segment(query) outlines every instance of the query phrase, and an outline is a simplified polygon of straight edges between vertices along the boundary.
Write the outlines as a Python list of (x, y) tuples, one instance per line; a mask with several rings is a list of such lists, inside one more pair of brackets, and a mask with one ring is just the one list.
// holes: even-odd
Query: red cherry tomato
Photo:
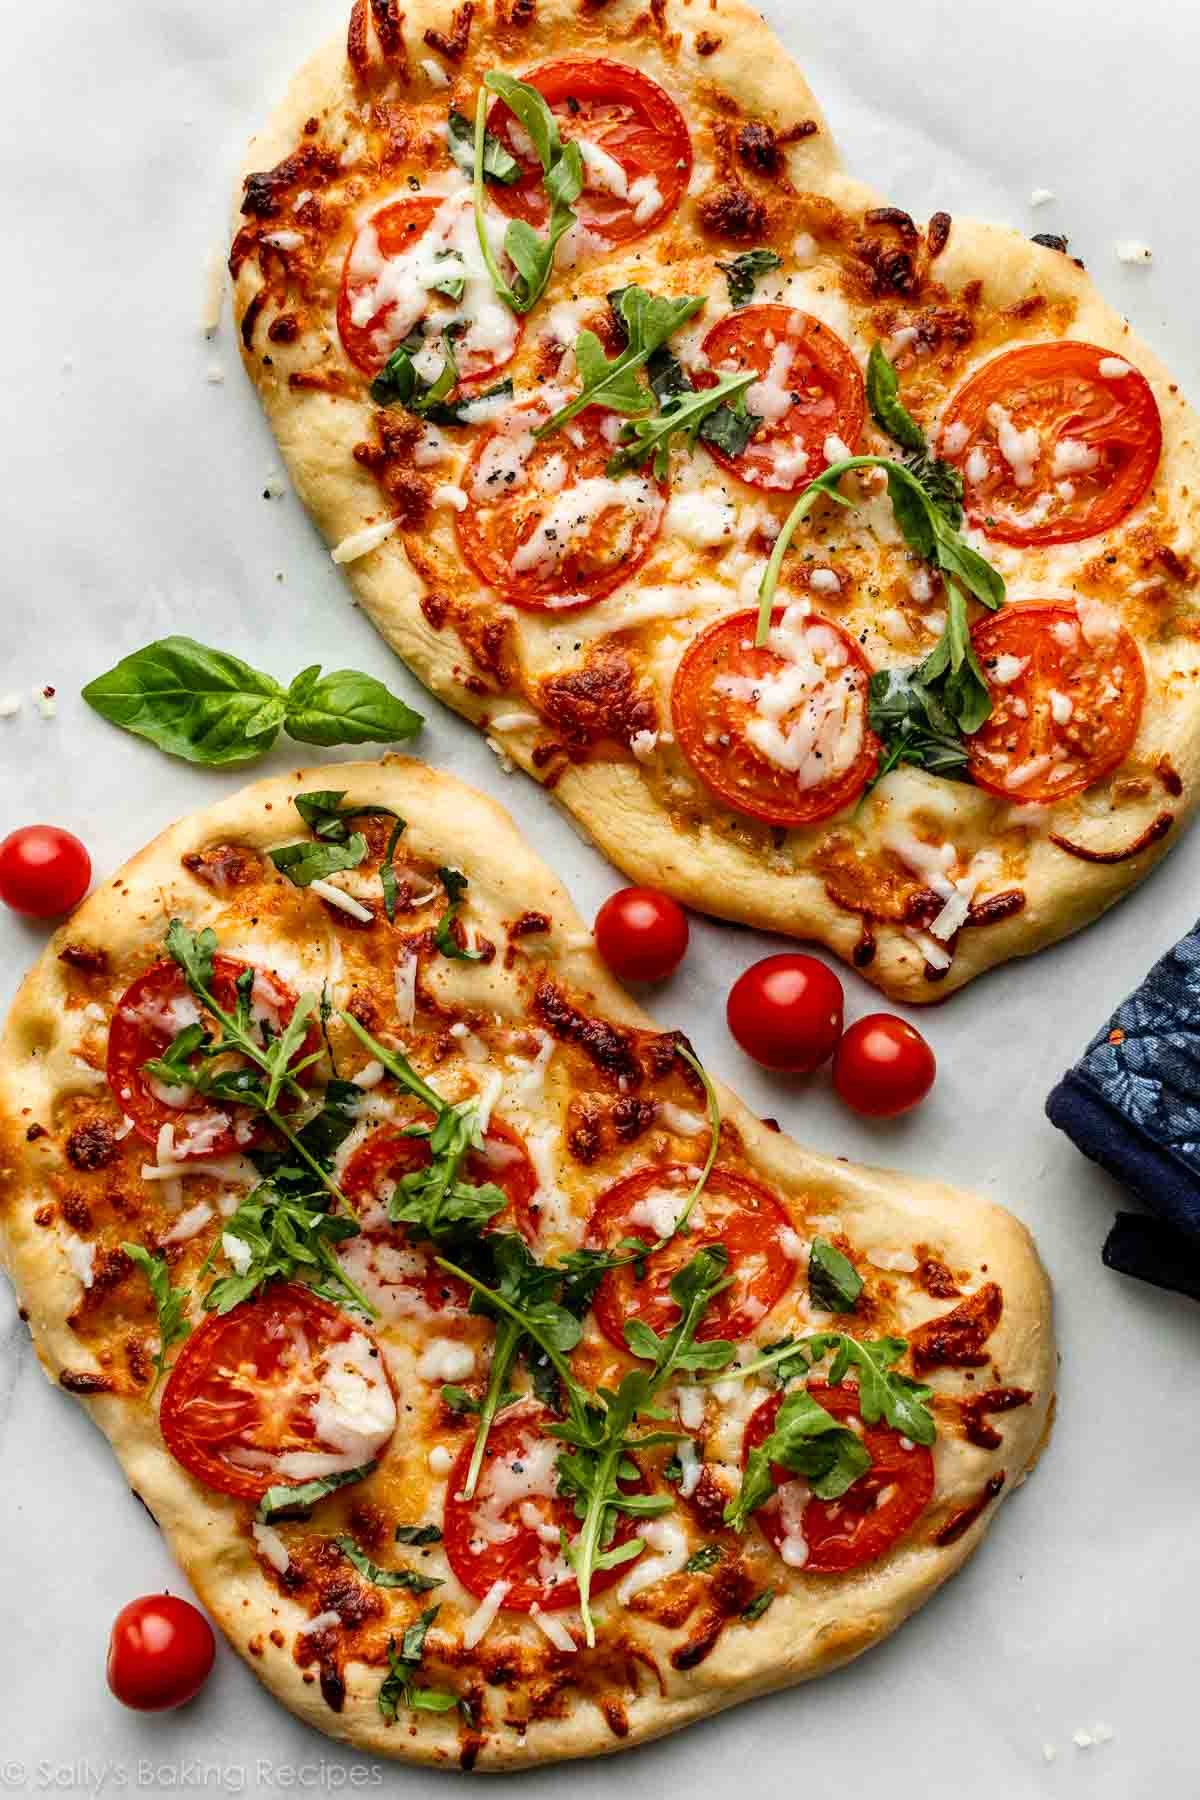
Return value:
[(735, 982), (727, 1001), (727, 1020), (731, 1033), (745, 1053), (767, 1068), (794, 1073), (811, 1073), (832, 1055), (842, 1034), (844, 994), (840, 980), (826, 964), (809, 955), (782, 952), (753, 964)]
[(0, 900), (17, 913), (36, 918), (53, 918), (68, 912), (84, 897), (91, 879), (92, 868), (89, 853), (81, 841), (71, 833), (52, 826), (36, 825), (13, 830), (0, 844)]
[[(619, 173), (606, 164), (599, 174), (585, 161), (583, 191), (574, 207), (583, 228), (612, 244), (631, 241), (654, 229), (675, 209), (686, 190), (692, 166), (691, 140), (682, 114), (665, 90), (636, 67), (605, 58), (591, 56), (553, 61), (527, 73), (523, 78), (540, 92), (553, 113), (562, 140), (582, 139), (619, 166)], [(549, 209), (541, 163), (505, 102), (497, 101), (488, 114), (487, 125), (519, 162), (523, 174), (514, 184), (490, 186), (488, 195), (502, 211), (543, 229)]]
[[(212, 1315), (194, 1331), (178, 1355), (163, 1393), (159, 1419), (167, 1449), (190, 1474), (207, 1486), (242, 1499), (259, 1500), (270, 1486), (283, 1482), (301, 1482), (374, 1460), (389, 1442), (396, 1423), (395, 1401), (386, 1365), (375, 1340), (363, 1325), (304, 1286), (275, 1282), (224, 1315)], [(355, 1462), (346, 1462), (345, 1434), (339, 1444), (321, 1437), (318, 1415), (331, 1413), (331, 1384), (341, 1387), (343, 1407), (361, 1416), (362, 1428), (353, 1430)]]
[[(835, 1502), (805, 1497), (806, 1489), (800, 1488), (798, 1516), (789, 1505), (788, 1487), (796, 1478), (778, 1464), (771, 1468), (778, 1492), (755, 1513), (756, 1521), (777, 1551), (789, 1538), (802, 1537), (807, 1552), (801, 1567), (812, 1573), (842, 1572), (879, 1559), (904, 1534), (928, 1504), (934, 1489), (934, 1464), (929, 1449), (917, 1445), (906, 1449), (901, 1434), (880, 1422), (864, 1426), (862, 1438), (874, 1465)], [(841, 1423), (858, 1415), (860, 1397), (857, 1386), (808, 1385), (809, 1396)], [(748, 1420), (743, 1443), (743, 1466), (752, 1451), (771, 1434), (783, 1397), (779, 1393), (764, 1401)]]
[[(680, 1308), (669, 1292), (671, 1280), (699, 1248), (720, 1243), (726, 1252), (729, 1283), (715, 1298), (696, 1331), (698, 1341), (743, 1339), (755, 1329), (795, 1279), (796, 1263), (787, 1246), (794, 1238), (787, 1213), (773, 1194), (757, 1184), (718, 1168), (713, 1171), (689, 1220), (689, 1229), (646, 1258), (642, 1275), (633, 1263), (611, 1270), (602, 1280), (593, 1302), (596, 1320), (608, 1340), (625, 1349), (624, 1325), (631, 1319), (640, 1320), (662, 1336), (679, 1322)], [(586, 1242), (590, 1248), (612, 1249), (624, 1239), (637, 1237), (649, 1245), (663, 1235), (684, 1205), (695, 1176), (687, 1166), (671, 1165), (648, 1167), (614, 1184), (599, 1196), (588, 1223)]]
[(810, 824), (829, 817), (857, 799), (878, 762), (879, 743), (867, 724), (870, 669), (856, 640), (830, 619), (779, 607), (773, 610), (767, 645), (755, 647), (757, 612), (740, 612), (721, 618), (694, 638), (681, 658), (672, 687), (672, 715), (679, 747), (698, 776), (716, 797), (743, 813), (783, 827)]
[(952, 399), (942, 421), (941, 453), (962, 469), (967, 516), (990, 536), (1015, 545), (1074, 542), (1110, 529), (1137, 505), (1155, 475), (1161, 451), (1161, 422), (1154, 393), (1146, 379), (1123, 359), (1084, 341), (1062, 341), (1021, 346), (984, 364)]
[(662, 981), (672, 974), (683, 958), (688, 945), (689, 929), (685, 911), (670, 897), (652, 888), (627, 887), (612, 895), (601, 907), (595, 921), (596, 946), (602, 958), (620, 979), (634, 981)]
[(875, 1013), (856, 1020), (846, 1031), (837, 1048), (833, 1069), (833, 1084), (840, 1098), (853, 1110), (868, 1117), (893, 1117), (913, 1108), (930, 1092), (936, 1076), (936, 1061), (930, 1045), (916, 1029), (893, 1014)]
[(160, 1711), (180, 1706), (192, 1698), (204, 1684), (212, 1668), (215, 1654), (214, 1634), (205, 1616), (190, 1602), (170, 1594), (151, 1594), (131, 1601), (117, 1614), (110, 1635), (106, 1675), (111, 1692), (124, 1706), (141, 1711)]

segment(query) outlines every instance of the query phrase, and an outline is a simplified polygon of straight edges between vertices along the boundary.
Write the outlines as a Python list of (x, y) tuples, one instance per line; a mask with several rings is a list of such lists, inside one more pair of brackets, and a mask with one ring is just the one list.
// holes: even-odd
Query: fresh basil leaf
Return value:
[(705, 1573), (721, 1562), (723, 1555), (722, 1547), (716, 1543), (710, 1543), (701, 1547), (688, 1558), (683, 1567), (685, 1573)]
[(375, 1460), (354, 1469), (333, 1474), (295, 1485), (280, 1484), (269, 1488), (259, 1503), (255, 1516), (259, 1523), (269, 1523), (282, 1518), (307, 1516), (310, 1509), (321, 1499), (342, 1487), (360, 1482), (373, 1472), (377, 1466)]
[(367, 855), (367, 840), (360, 834), (354, 832), (345, 844), (302, 841), (272, 849), (267, 853), (274, 866), (296, 886), (304, 888), (317, 879), (326, 880), (331, 874), (358, 867)]
[(169, 754), (207, 766), (224, 766), (247, 761), (269, 750), (284, 723), (285, 697), (280, 684), (232, 655), (213, 650), (185, 636), (171, 636), (152, 643), (126, 657), (82, 689), (82, 697), (102, 718), (150, 741)]
[(288, 690), (285, 729), (297, 741), (327, 746), (349, 743), (392, 743), (412, 737), (422, 727), (423, 719), (375, 678), (354, 670), (336, 670), (321, 678), (318, 664), (298, 674)]
[(396, 1542), (413, 1546), (424, 1546), (442, 1541), (442, 1531), (438, 1526), (430, 1524), (420, 1525), (402, 1525), (396, 1526), (394, 1536)]
[(783, 267), (782, 259), (773, 251), (763, 248), (740, 253), (727, 263), (718, 261), (717, 266), (725, 273), (730, 302), (735, 309), (744, 306), (752, 299), (758, 278)]
[(334, 1541), (358, 1572), (371, 1584), (382, 1588), (407, 1589), (416, 1593), (427, 1592), (444, 1583), (440, 1579), (422, 1575), (407, 1568), (385, 1569), (371, 1560), (351, 1536), (338, 1536)]
[(900, 398), (898, 381), (895, 370), (885, 353), (879, 341), (872, 346), (868, 361), (866, 381), (866, 397), (870, 411), (876, 423), (904, 449), (923, 456), (928, 448), (925, 433), (905, 408)]
[(741, 1620), (748, 1624), (753, 1624), (763, 1616), (770, 1606), (776, 1595), (776, 1590), (772, 1587), (768, 1587), (755, 1596), (743, 1609), (740, 1615)]
[(441, 426), (455, 426), (470, 423), (464, 415), (467, 410), (478, 402), (496, 398), (511, 398), (514, 392), (514, 385), (511, 378), (505, 378), (482, 392), (461, 395), (457, 400), (438, 403), (428, 403), (424, 406), (422, 416), (431, 423)]
[[(485, 128), (483, 146), (483, 178), (503, 185), (514, 185), (522, 176), (522, 167), (495, 134)], [(448, 116), (448, 148), (453, 161), (469, 176), (474, 175), (475, 137), (473, 123), (462, 113), (452, 106)]]
[(689, 391), (678, 391), (663, 400), (658, 416), (627, 422), (622, 433), (622, 447), (615, 452), (605, 468), (610, 477), (653, 458), (655, 475), (662, 480), (668, 475), (671, 440), (680, 435), (691, 453), (701, 437), (736, 455), (745, 447), (760, 421), (745, 411), (744, 393), (756, 377), (752, 373), (722, 376), (713, 388)]
[(747, 410), (744, 392), (738, 394), (732, 404), (725, 402), (704, 416), (699, 433), (700, 440), (732, 458), (737, 458), (743, 453), (759, 428), (761, 419)]
[(374, 804), (342, 804), (346, 799), (347, 790), (311, 790), (293, 797), (293, 805), (315, 837), (324, 841), (343, 844), (349, 841), (351, 834), (350, 821), (357, 818), (379, 816), (400, 820), (393, 808)]
[(483, 960), (484, 952), (461, 947), (453, 938), (452, 929), (464, 900), (468, 884), (467, 877), (459, 870), (449, 867), (440, 867), (437, 873), (446, 893), (448, 904), (434, 928), (433, 937), (435, 947), (448, 960), (479, 961)]
[[(450, 335), (448, 331), (442, 338), (443, 362), (437, 375), (431, 383), (418, 373), (414, 359), (425, 344), (419, 334), (413, 334), (393, 350), (383, 368), (370, 383), (370, 397), (380, 407), (398, 404), (419, 416), (431, 417), (436, 412), (440, 412), (457, 381), (457, 369)], [(465, 284), (461, 278), (448, 274), (445, 281), (434, 284), (436, 290), (446, 293), (454, 300), (460, 298)]]
[(862, 1278), (848, 1259), (829, 1242), (817, 1238), (811, 1245), (808, 1268), (809, 1295), (817, 1305), (829, 1312), (854, 1312), (864, 1285)]
[(155, 1376), (147, 1397), (152, 1397), (167, 1367), (167, 1357), (170, 1350), (190, 1335), (191, 1327), (186, 1315), (191, 1290), (178, 1289), (172, 1286), (165, 1257), (160, 1254), (152, 1254), (144, 1246), (126, 1241), (121, 1247), (130, 1260), (141, 1269), (147, 1280), (155, 1306), (158, 1324), (159, 1346), (155, 1356)]

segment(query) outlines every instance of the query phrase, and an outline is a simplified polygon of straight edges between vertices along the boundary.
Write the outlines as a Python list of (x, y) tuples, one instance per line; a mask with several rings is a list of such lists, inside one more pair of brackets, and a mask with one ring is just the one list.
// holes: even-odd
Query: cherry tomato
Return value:
[(727, 1020), (731, 1033), (745, 1053), (766, 1068), (793, 1073), (810, 1073), (831, 1057), (842, 1034), (844, 996), (841, 981), (827, 965), (814, 957), (799, 953), (781, 953), (762, 959), (743, 972), (731, 989), (727, 1004)]
[[(578, 1585), (561, 1551), (561, 1532), (571, 1541), (580, 1531), (573, 1500), (559, 1495), (556, 1463), (565, 1446), (545, 1431), (552, 1417), (539, 1406), (527, 1403), (502, 1413), (490, 1433), (474, 1498), (462, 1498), (473, 1449), (471, 1433), (448, 1476), (443, 1526), (445, 1551), (453, 1573), (466, 1589), (482, 1599), (497, 1580), (510, 1583), (502, 1604), (506, 1610), (529, 1612), (534, 1605), (546, 1612), (579, 1604)], [(622, 1578), (626, 1567), (597, 1570), (592, 1579), (592, 1593), (603, 1591)], [(636, 1519), (619, 1513), (612, 1542), (619, 1545), (637, 1534)], [(635, 1482), (622, 1479), (619, 1484), (628, 1491), (644, 1486), (640, 1478)]]
[[(675, 209), (687, 187), (692, 165), (691, 137), (675, 101), (653, 80), (634, 67), (605, 58), (591, 57), (553, 61), (523, 77), (542, 94), (554, 115), (563, 142), (578, 138), (601, 155), (584, 155), (584, 187), (574, 209), (584, 229), (612, 243), (627, 242), (653, 230)], [(490, 109), (487, 125), (522, 166), (522, 178), (510, 185), (492, 184), (488, 196), (505, 212), (543, 228), (548, 212), (542, 165), (505, 102), (499, 101)]]
[(971, 638), (992, 698), (992, 713), (981, 728), (966, 739), (971, 777), (978, 786), (1019, 801), (1050, 801), (1065, 798), (1092, 786), (1124, 760), (1136, 738), (1143, 706), (1146, 678), (1136, 642), (1107, 607), (1086, 601), (1036, 601), (1010, 604), (975, 627)]
[[(253, 1299), (205, 1320), (184, 1344), (167, 1379), (160, 1408), (160, 1424), (167, 1449), (189, 1473), (209, 1487), (242, 1499), (257, 1500), (275, 1483), (303, 1481), (372, 1461), (388, 1443), (396, 1425), (395, 1402), (384, 1358), (367, 1328), (304, 1286), (273, 1282)], [(338, 1429), (338, 1444), (322, 1440), (316, 1418), (320, 1403), (333, 1413), (332, 1383), (342, 1412), (355, 1418), (354, 1430)]]
[[(180, 968), (166, 959), (154, 965), (130, 985), (115, 1008), (108, 1033), (107, 1080), (116, 1101), (145, 1142), (156, 1144), (163, 1124), (172, 1124), (175, 1157), (222, 1156), (262, 1144), (265, 1128), (250, 1109), (232, 1104), (215, 1105), (182, 1086), (176, 1092), (145, 1073), (143, 1064), (162, 1055), (178, 1032), (190, 1023), (208, 1023), (216, 1030), (188, 989)], [(292, 989), (269, 971), (256, 970), (251, 1002), (255, 1014), (277, 1031), (287, 1024), (299, 999)], [(212, 994), (218, 1005), (232, 1013), (237, 1001), (236, 981), (251, 965), (219, 954), (213, 957)], [(319, 1031), (313, 1026), (294, 1060), (299, 1061), (320, 1047)], [(286, 1112), (297, 1104), (293, 1096), (283, 1095), (280, 1108)]]
[(942, 421), (941, 454), (962, 469), (967, 516), (991, 536), (1019, 546), (1075, 541), (1108, 530), (1136, 506), (1154, 477), (1161, 451), (1161, 422), (1153, 391), (1140, 373), (1115, 354), (1081, 341), (1030, 344), (1000, 355), (981, 367), (952, 399)]
[[(434, 1313), (449, 1308), (465, 1309), (471, 1297), (464, 1283), (437, 1267), (429, 1244), (409, 1244), (402, 1225), (370, 1226), (348, 1249), (355, 1280), (364, 1261), (366, 1279), (388, 1290), (409, 1290)], [(499, 1119), (491, 1120), (482, 1152), (471, 1152), (465, 1160), (465, 1179), (478, 1184), (493, 1182), (507, 1194), (510, 1207), (494, 1217), (491, 1229), (518, 1230), (528, 1243), (538, 1235), (538, 1216), (532, 1204), (539, 1183), (522, 1136)], [(361, 1214), (371, 1206), (384, 1207), (401, 1175), (427, 1167), (431, 1153), (426, 1139), (406, 1137), (398, 1126), (382, 1125), (367, 1138), (351, 1155), (341, 1181), (343, 1192)]]
[(201, 1689), (211, 1670), (215, 1654), (214, 1634), (206, 1618), (192, 1603), (172, 1594), (152, 1594), (130, 1601), (117, 1615), (110, 1634), (106, 1676), (111, 1693), (125, 1706), (140, 1711), (162, 1711), (183, 1705)]
[[(811, 1498), (806, 1486), (780, 1465), (772, 1465), (778, 1492), (754, 1516), (772, 1545), (793, 1565), (812, 1573), (842, 1572), (879, 1559), (900, 1539), (928, 1504), (934, 1489), (934, 1462), (927, 1447), (905, 1447), (901, 1434), (881, 1423), (863, 1426), (862, 1441), (873, 1458), (873, 1466), (835, 1502)], [(840, 1422), (859, 1415), (859, 1390), (853, 1385), (832, 1386), (817, 1382), (808, 1384), (809, 1396)], [(743, 1467), (751, 1451), (771, 1434), (783, 1397), (778, 1393), (765, 1400), (748, 1419), (743, 1444)]]
[(762, 421), (745, 449), (735, 457), (710, 444), (706, 446), (719, 463), (747, 483), (776, 492), (795, 492), (807, 486), (831, 461), (824, 450), (828, 438), (837, 438), (852, 452), (861, 431), (865, 414), (864, 386), (857, 364), (846, 344), (822, 321), (782, 304), (744, 306), (727, 313), (707, 334), (701, 346), (707, 365), (716, 375), (754, 370), (760, 380), (745, 393), (746, 406)]
[(36, 918), (53, 918), (68, 912), (84, 897), (91, 879), (92, 868), (89, 853), (81, 841), (71, 833), (53, 826), (35, 825), (13, 831), (0, 844), (0, 900), (17, 913)]
[(455, 515), (456, 535), (463, 555), (481, 579), (523, 609), (558, 613), (591, 603), (631, 577), (646, 558), (660, 530), (665, 508), (665, 486), (642, 471), (631, 471), (610, 482), (604, 472), (614, 449), (609, 429), (618, 416), (599, 407), (588, 407), (565, 429), (538, 443), (531, 432), (550, 416), (544, 401), (536, 399), (510, 410), (478, 443), (461, 481), (472, 503)]
[(930, 1045), (915, 1028), (895, 1015), (877, 1012), (858, 1019), (845, 1031), (835, 1053), (832, 1078), (837, 1094), (852, 1110), (869, 1117), (892, 1117), (914, 1108), (930, 1092), (936, 1076), (936, 1061)]
[[(624, 1323), (638, 1318), (662, 1336), (679, 1322), (679, 1307), (669, 1292), (670, 1281), (699, 1248), (720, 1242), (728, 1254), (727, 1276), (733, 1278), (708, 1307), (696, 1334), (698, 1340), (744, 1338), (754, 1330), (794, 1280), (797, 1265), (789, 1252), (789, 1218), (782, 1205), (766, 1188), (719, 1168), (714, 1169), (689, 1219), (689, 1229), (646, 1258), (642, 1276), (634, 1263), (611, 1271), (603, 1278), (593, 1303), (597, 1323), (612, 1343), (625, 1350)], [(668, 1233), (694, 1182), (694, 1174), (682, 1165), (645, 1168), (601, 1193), (588, 1222), (586, 1243), (593, 1248), (611, 1248), (630, 1236), (651, 1244)]]
[(455, 325), (454, 356), (459, 382), (473, 384), (490, 380), (514, 356), (523, 330), (520, 319), (499, 307), (495, 316), (501, 320), (502, 342), (480, 331), (476, 320), (458, 303), (421, 279), (425, 274), (435, 281), (438, 255), (454, 254), (465, 232), (474, 233), (470, 196), (409, 196), (389, 203), (368, 218), (354, 237), (345, 257), (337, 310), (339, 335), (349, 358), (364, 374), (375, 376), (398, 346), (423, 327), (428, 345), (436, 350), (444, 327)]
[(627, 887), (614, 894), (601, 906), (595, 921), (596, 946), (603, 960), (622, 980), (654, 982), (666, 979), (678, 967), (688, 947), (689, 929), (685, 912), (672, 898), (652, 888)]
[(750, 610), (720, 618), (691, 642), (679, 663), (672, 689), (672, 715), (679, 747), (695, 772), (716, 797), (743, 813), (779, 826), (810, 824), (831, 816), (857, 798), (877, 764), (879, 745), (866, 720), (870, 670), (856, 641), (831, 620), (792, 607), (775, 609), (767, 646), (753, 647), (758, 615)]

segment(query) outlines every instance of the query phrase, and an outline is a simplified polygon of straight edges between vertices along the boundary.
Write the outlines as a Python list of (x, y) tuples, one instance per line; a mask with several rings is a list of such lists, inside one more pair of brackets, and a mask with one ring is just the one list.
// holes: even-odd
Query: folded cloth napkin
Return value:
[(1124, 1183), (1156, 1216), (1120, 1212), (1103, 1250), (1107, 1266), (1200, 1300), (1200, 923), (1156, 964), (1141, 985), (1122, 1003), (1046, 1100), (1046, 1114), (1085, 1154)]

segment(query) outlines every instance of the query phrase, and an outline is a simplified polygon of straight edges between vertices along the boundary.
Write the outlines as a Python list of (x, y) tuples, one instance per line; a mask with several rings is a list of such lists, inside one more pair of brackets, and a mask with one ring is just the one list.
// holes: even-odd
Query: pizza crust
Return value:
[[(261, 781), (168, 829), (92, 895), (53, 939), (21, 987), (0, 1048), (0, 1138), (6, 1176), (0, 1221), (0, 1254), (14, 1282), (45, 1374), (77, 1392), (156, 1520), (205, 1606), (255, 1673), (286, 1706), (319, 1729), (372, 1753), (437, 1764), (460, 1760), (464, 1746), (453, 1717), (411, 1713), (389, 1727), (376, 1710), (380, 1669), (349, 1662), (344, 1709), (334, 1713), (286, 1647), (307, 1620), (306, 1608), (267, 1580), (246, 1531), (247, 1506), (200, 1487), (167, 1453), (144, 1395), (85, 1394), (86, 1377), (104, 1372), (67, 1323), (81, 1296), (58, 1234), (34, 1222), (62, 1155), (28, 1132), (31, 1121), (51, 1129), (72, 1086), (96, 1084), (77, 1055), (83, 1020), (62, 951), (70, 942), (109, 946), (115, 960), (140, 968), (157, 957), (167, 920), (178, 912), (195, 927), (220, 918), (221, 901), (182, 870), (180, 857), (222, 842), (265, 848), (293, 835), (285, 824), (294, 792), (336, 780), (359, 801), (390, 806), (407, 818), (406, 848), (470, 870), (473, 916), (498, 937), (502, 922), (531, 908), (548, 915), (547, 965), (603, 1017), (636, 1028), (650, 1022), (606, 972), (562, 886), (524, 844), (507, 815), (485, 797), (413, 761), (390, 757), (381, 763), (339, 764)], [(727, 1088), (718, 1087), (722, 1116), (736, 1128), (753, 1171), (782, 1197), (834, 1213), (855, 1246), (881, 1266), (916, 1243), (932, 1245), (948, 1267), (980, 1269), (1004, 1291), (1003, 1315), (987, 1343), (987, 1360), (1003, 1382), (1031, 1391), (1032, 1401), (1006, 1417), (1001, 1448), (979, 1449), (955, 1428), (962, 1371), (940, 1368), (931, 1375), (939, 1416), (934, 1527), (980, 1499), (1003, 1470), (1002, 1498), (1016, 1489), (1034, 1464), (1050, 1428), (1056, 1370), (1049, 1285), (1028, 1232), (1011, 1214), (981, 1198), (935, 1182), (852, 1165), (810, 1152), (758, 1122)], [(663, 1691), (650, 1679), (626, 1708), (627, 1734), (616, 1736), (597, 1705), (580, 1697), (560, 1717), (535, 1720), (524, 1734), (497, 1726), (471, 1754), (481, 1768), (504, 1768), (610, 1751), (657, 1736), (736, 1701), (829, 1671), (887, 1635), (967, 1560), (996, 1512), (991, 1504), (945, 1547), (915, 1532), (881, 1563), (843, 1577), (797, 1578), (779, 1565), (781, 1594), (756, 1625), (728, 1624), (708, 1659), (692, 1670), (674, 1670), (667, 1656), (677, 1637), (635, 1607), (632, 1626), (662, 1673)], [(281, 971), (314, 986), (328, 969), (330, 933), (317, 931), (278, 947)], [(447, 964), (454, 980), (469, 984), (475, 1005), (512, 1007), (501, 956), (490, 966)], [(946, 1311), (947, 1305), (908, 1283), (900, 1309), (906, 1330)], [(495, 1635), (513, 1630), (503, 1614)]]

